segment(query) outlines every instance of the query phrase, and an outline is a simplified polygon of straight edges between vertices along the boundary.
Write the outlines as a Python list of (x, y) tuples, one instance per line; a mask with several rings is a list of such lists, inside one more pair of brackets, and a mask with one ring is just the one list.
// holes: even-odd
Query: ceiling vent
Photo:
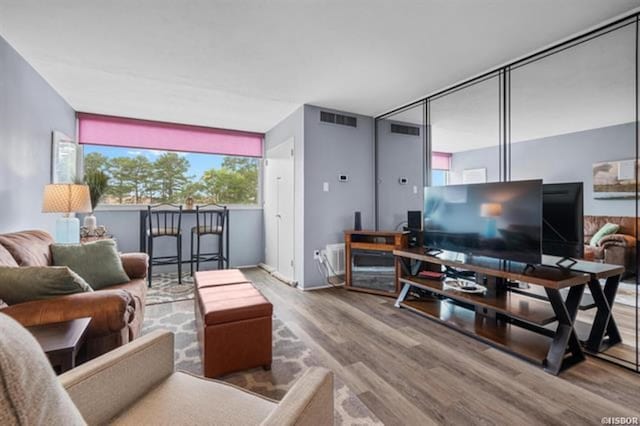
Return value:
[(420, 135), (420, 131), (419, 127), (403, 125), (395, 124), (391, 123), (391, 133), (401, 134), (405, 135), (418, 136)]
[(332, 113), (324, 111), (320, 111), (320, 121), (322, 122), (335, 124), (348, 126), (353, 127), (357, 127), (357, 119), (356, 117), (339, 114)]

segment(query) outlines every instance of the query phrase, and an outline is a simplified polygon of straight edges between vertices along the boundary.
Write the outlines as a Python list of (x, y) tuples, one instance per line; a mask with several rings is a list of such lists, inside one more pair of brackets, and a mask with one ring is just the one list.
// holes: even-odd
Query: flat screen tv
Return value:
[(568, 258), (579, 259), (584, 257), (584, 235), (583, 190), (583, 182), (570, 183), (543, 184), (543, 229), (542, 250), (544, 254)]
[(429, 249), (453, 251), (475, 256), (483, 256), (532, 264), (541, 264), (542, 218), (542, 180), (521, 181), (429, 187), (425, 190), (424, 230), (424, 245)]

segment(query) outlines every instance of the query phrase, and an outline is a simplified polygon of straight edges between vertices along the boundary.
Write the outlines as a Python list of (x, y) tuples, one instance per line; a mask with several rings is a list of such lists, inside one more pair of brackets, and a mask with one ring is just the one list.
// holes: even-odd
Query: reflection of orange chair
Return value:
[[(584, 233), (585, 251), (584, 256), (586, 260), (597, 261), (609, 264), (615, 264), (624, 266), (627, 273), (635, 273), (636, 263), (636, 240), (635, 236), (637, 223), (635, 217), (601, 216), (584, 216)], [(607, 223), (612, 223), (620, 225), (620, 228), (616, 234), (607, 235), (600, 240), (597, 246), (591, 246), (589, 243), (593, 235)]]

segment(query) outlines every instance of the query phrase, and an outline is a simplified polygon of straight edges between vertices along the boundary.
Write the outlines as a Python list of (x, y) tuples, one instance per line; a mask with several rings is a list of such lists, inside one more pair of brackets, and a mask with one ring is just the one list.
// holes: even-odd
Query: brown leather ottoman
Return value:
[[(214, 378), (230, 373), (257, 367), (270, 368), (272, 360), (272, 305), (250, 282), (238, 284), (218, 285), (208, 287), (198, 286), (197, 283), (205, 281), (200, 272), (195, 275), (196, 287), (195, 294), (196, 322), (202, 358), (204, 377)], [(218, 271), (206, 271), (207, 275)]]
[(194, 283), (196, 288), (217, 286), (244, 283), (249, 283), (251, 282), (239, 269), (230, 269), (226, 270), (202, 271), (194, 273)]

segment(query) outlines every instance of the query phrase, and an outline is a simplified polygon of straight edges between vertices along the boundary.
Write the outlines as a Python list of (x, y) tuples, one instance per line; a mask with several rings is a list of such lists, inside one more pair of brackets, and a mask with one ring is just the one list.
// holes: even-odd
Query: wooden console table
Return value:
[[(579, 306), (586, 284), (590, 282), (590, 274), (547, 266), (538, 266), (534, 269), (526, 269), (524, 264), (485, 258), (475, 258), (448, 252), (444, 252), (436, 256), (425, 255), (423, 247), (393, 251), (398, 263), (398, 280), (403, 286), (396, 302), (396, 307), (405, 308), (541, 366), (548, 372), (556, 375), (564, 369), (585, 359), (574, 325)], [(454, 268), (459, 271), (474, 271), (476, 281), (488, 287), (485, 294), (464, 293), (445, 286), (443, 281), (418, 277), (419, 272), (427, 267), (431, 270), (433, 266)], [(543, 288), (546, 295), (546, 300), (510, 291), (507, 285), (508, 281), (519, 281)], [(560, 294), (560, 289), (569, 289), (566, 299)]]
[[(399, 269), (397, 264), (398, 260), (393, 257), (394, 250), (407, 248), (409, 232), (353, 230), (348, 230), (344, 232), (345, 249), (345, 289), (387, 296), (397, 297), (400, 290), (398, 278), (398, 273)], [(393, 277), (390, 277), (391, 286), (388, 289), (376, 288), (373, 283), (370, 287), (354, 285), (353, 272), (353, 260), (354, 250), (366, 255), (366, 251), (381, 254), (388, 254), (389, 258), (393, 263), (392, 270)]]

